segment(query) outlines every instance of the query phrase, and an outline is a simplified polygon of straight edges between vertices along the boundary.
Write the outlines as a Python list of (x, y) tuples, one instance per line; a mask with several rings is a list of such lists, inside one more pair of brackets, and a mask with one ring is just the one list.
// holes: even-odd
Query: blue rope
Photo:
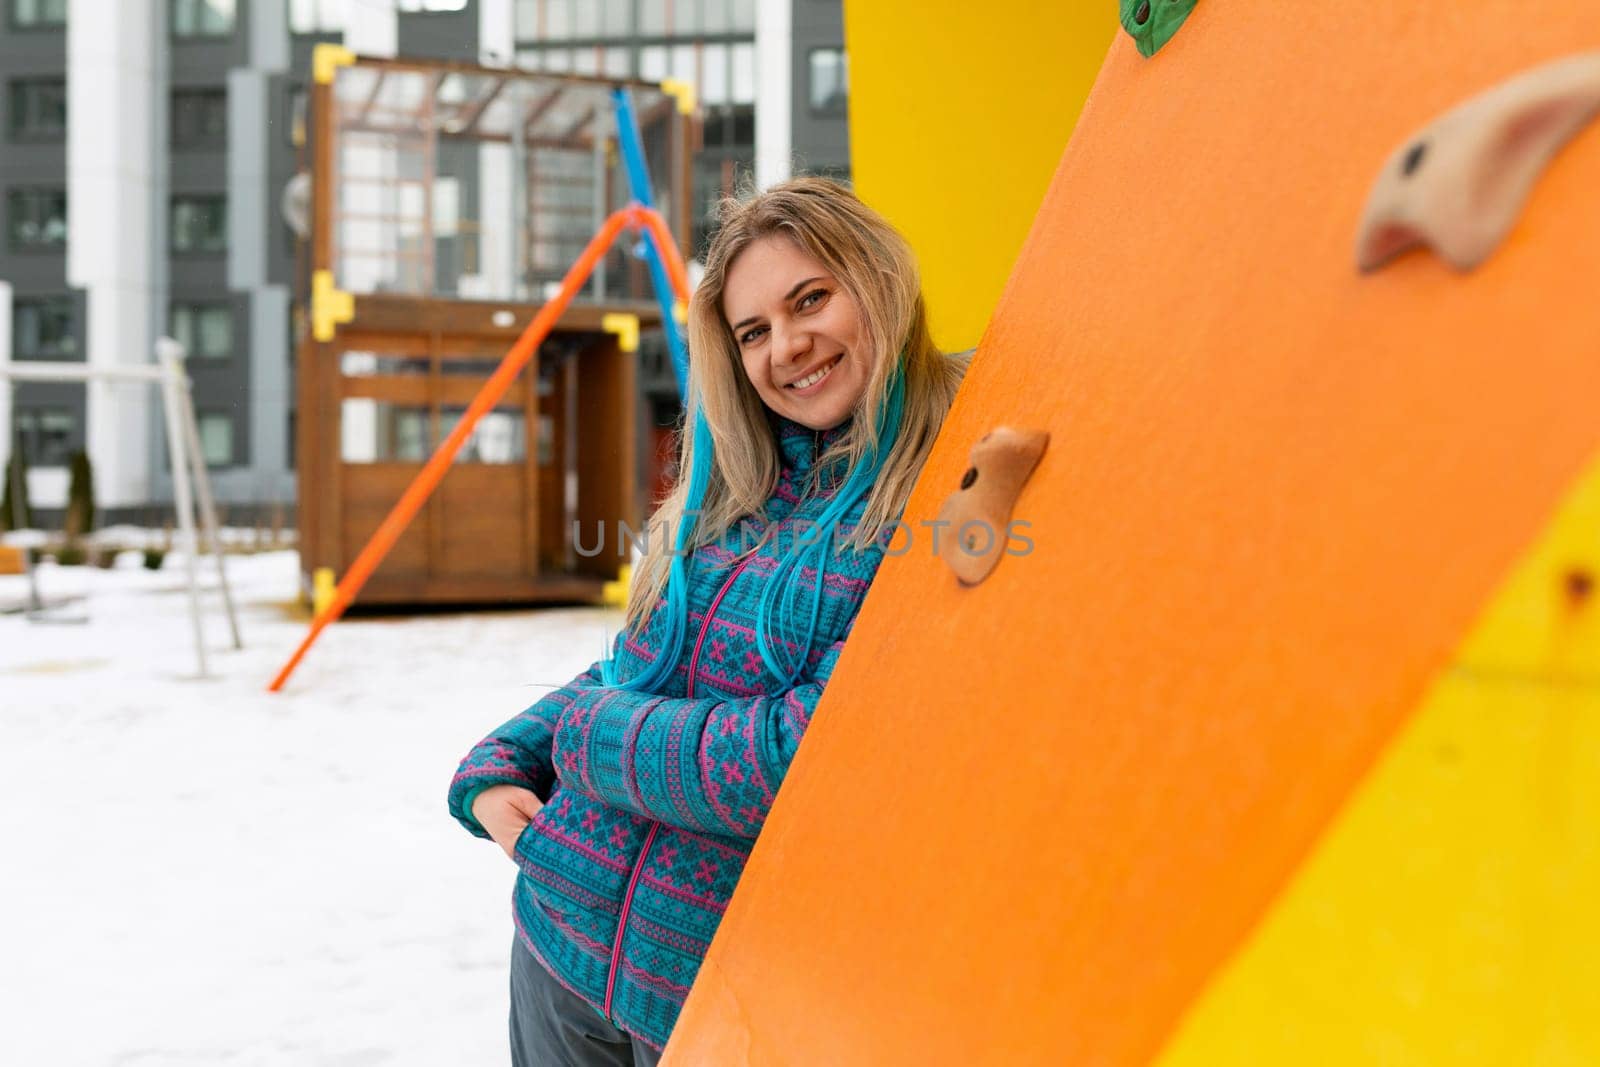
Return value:
[[(827, 566), (840, 522), (873, 489), (899, 436), (904, 406), (904, 379), (902, 365), (897, 363), (883, 404), (876, 418), (878, 445), (855, 465), (840, 490), (832, 497), (817, 521), (818, 536), (780, 557), (777, 567), (762, 589), (757, 616), (757, 647), (767, 668), (787, 686), (794, 686), (811, 655), (822, 607)], [(816, 572), (808, 606), (801, 603), (803, 571), (808, 565)], [(796, 646), (798, 655), (792, 662), (786, 662), (788, 645)], [(803, 632), (790, 628), (790, 620), (805, 619)]]
[(646, 669), (626, 680), (619, 679), (619, 669), (609, 653), (601, 661), (602, 680), (605, 686), (645, 692), (657, 692), (676, 668), (682, 657), (687, 628), (688, 547), (709, 485), (714, 459), (714, 447), (710, 429), (697, 404), (693, 434), (695, 445), (684, 514), (673, 536), (673, 551), (665, 593), (666, 604), (660, 610), (666, 621), (656, 658)]
[[(771, 577), (763, 584), (757, 613), (756, 644), (766, 667), (788, 687), (794, 686), (809, 660), (820, 620), (828, 561), (839, 524), (872, 489), (898, 439), (904, 412), (904, 363), (897, 364), (876, 420), (878, 445), (855, 465), (839, 491), (830, 499), (816, 523), (816, 538), (783, 553)], [(601, 675), (604, 686), (640, 692), (660, 692), (683, 658), (688, 629), (688, 550), (713, 469), (714, 444), (710, 430), (697, 406), (694, 431), (695, 447), (684, 516), (675, 533), (664, 604), (656, 610), (665, 620), (656, 658), (636, 675), (622, 680), (614, 657), (607, 651), (601, 658)], [(802, 603), (801, 577), (806, 566), (816, 571), (809, 604)], [(804, 629), (790, 626), (791, 620), (804, 618)], [(789, 662), (788, 646), (795, 646), (798, 656)]]

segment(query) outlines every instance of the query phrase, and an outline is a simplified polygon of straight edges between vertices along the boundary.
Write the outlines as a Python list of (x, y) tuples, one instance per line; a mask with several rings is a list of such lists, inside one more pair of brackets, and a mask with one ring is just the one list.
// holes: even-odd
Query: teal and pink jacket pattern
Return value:
[[(756, 614), (763, 582), (784, 550), (808, 530), (845, 471), (820, 469), (814, 460), (849, 424), (821, 433), (772, 415), (783, 471), (763, 514), (694, 552), (688, 571), (688, 630), (683, 660), (659, 695), (600, 688), (598, 664), (488, 735), (462, 762), (449, 788), (450, 813), (475, 835), (487, 836), (469, 813), (475, 793), (496, 783), (517, 783), (547, 801), (516, 843), (519, 872), (512, 911), (520, 938), (555, 977), (614, 1024), (658, 1048), (664, 1046), (889, 542), (892, 526), (864, 552), (832, 543), (817, 637), (800, 685), (786, 688), (766, 666), (755, 642)], [(623, 677), (632, 677), (655, 656), (652, 624), (642, 635), (622, 634), (614, 650)], [(798, 574), (808, 603), (816, 572), (808, 567)], [(764, 531), (769, 535), (758, 551), (742, 554)], [(859, 504), (838, 539), (860, 518)]]

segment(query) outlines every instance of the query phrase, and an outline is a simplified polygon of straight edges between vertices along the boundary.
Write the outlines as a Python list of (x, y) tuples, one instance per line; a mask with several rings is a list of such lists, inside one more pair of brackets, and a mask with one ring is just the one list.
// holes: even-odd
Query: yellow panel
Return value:
[(845, 0), (845, 18), (850, 67), (850, 127), (852, 174), (857, 192), (906, 234), (919, 257), (935, 340), (948, 351), (975, 347), (1003, 288), (1117, 27), (1115, 0), (1036, 0), (983, 4), (957, 0)]
[(1446, 672), (1259, 927), (1193, 1008), (1159, 1062), (1164, 1066), (1300, 1063), (1415, 1065), (1600, 1064), (1600, 797), (1600, 647), (1587, 579), (1600, 555), (1600, 467), (1596, 465), (1497, 595), (1464, 645), (1456, 666)]
[(1600, 613), (1591, 602), (1600, 598), (1600, 476), (1588, 479), (1564, 506), (1561, 515), (1537, 548), (1522, 562), (1510, 583), (1461, 651), (1458, 664), (1481, 674), (1530, 676), (1590, 686), (1600, 681)]

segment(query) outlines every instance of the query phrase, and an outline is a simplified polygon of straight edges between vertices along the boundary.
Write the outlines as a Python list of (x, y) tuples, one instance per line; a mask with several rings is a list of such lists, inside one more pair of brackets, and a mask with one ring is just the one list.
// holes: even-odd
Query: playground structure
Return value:
[[(389, 374), (377, 386), (387, 400), (401, 395), (432, 400), (431, 425), (438, 428), (440, 396), (469, 402), (422, 466), (396, 470), (391, 484), (376, 483), (376, 508), (365, 515), (370, 534), (356, 526), (355, 534), (364, 538), (337, 586), (329, 580), (315, 598), (315, 614), (308, 634), (268, 686), (279, 692), (325, 628), (344, 614), (404, 538), (416, 517), (431, 505), (428, 533), (436, 533), (446, 508), (454, 503), (458, 550), (493, 552), (507, 531), (495, 528), (495, 491), (512, 483), (454, 478), (448, 491), (434, 496), (469, 444), (487, 452), (488, 436), (480, 432), (520, 378), (524, 384), (524, 417), (540, 408), (528, 369), (538, 370), (538, 352), (573, 311), (574, 299), (587, 288), (606, 289), (602, 268), (625, 228), (639, 233), (638, 252), (647, 267), (681, 395), (687, 382), (687, 352), (677, 326), (690, 295), (686, 269), (666, 219), (654, 207), (653, 185), (629, 86), (579, 79), (589, 90), (606, 83), (615, 134), (614, 150), (628, 182), (628, 204), (606, 215), (559, 282), (546, 283), (546, 299), (484, 382), (464, 382), (453, 394), (438, 391), (439, 363), (432, 368), (433, 390), (400, 392), (406, 386), (402, 375)], [(592, 559), (590, 579), (553, 580), (537, 571), (547, 558), (539, 543), (544, 508), (581, 524), (583, 516), (638, 525), (638, 485), (632, 470), (633, 377), (626, 356), (636, 350), (641, 319), (639, 312), (602, 312), (599, 328), (618, 335), (615, 352), (586, 352), (579, 370), (562, 374), (564, 405), (546, 415), (551, 426), (564, 427), (560, 482), (539, 486), (529, 474), (510, 520), (521, 539), (513, 544), (510, 558), (536, 575), (509, 592), (481, 572), (437, 580), (438, 560), (422, 557), (423, 580), (405, 584), (404, 559), (387, 571), (388, 593), (409, 599), (462, 599), (462, 592), (486, 601), (514, 599), (519, 591), (550, 599), (625, 595), (628, 570), (625, 543), (583, 554)], [(358, 302), (351, 294), (333, 289), (332, 273), (320, 268), (313, 272), (311, 337), (316, 344), (328, 345), (337, 338), (336, 323), (356, 323)], [(320, 172), (333, 155), (334, 70), (355, 64), (355, 58), (344, 49), (326, 48), (318, 54), (315, 105), (319, 116), (317, 160)], [(313, 236), (327, 254), (328, 181), (314, 182)], [(551, 110), (567, 90), (561, 85), (542, 96), (531, 117), (519, 118), (525, 131)], [(681, 86), (667, 98), (681, 115), (693, 113), (692, 92)], [(401, 306), (389, 310), (396, 330), (404, 330), (423, 309)], [(558, 531), (569, 567), (580, 525)], [(502, 95), (500, 84), (477, 99), (474, 122)], [(502, 307), (489, 318), (501, 330), (516, 327), (516, 313)], [(596, 406), (584, 434), (576, 413), (579, 400)], [(602, 421), (615, 412), (603, 406), (608, 400), (622, 410), (619, 428)], [(445, 352), (436, 322), (431, 353), (436, 362)], [(363, 109), (381, 93), (381, 79), (365, 92)], [(581, 125), (595, 122), (595, 104), (584, 109)], [(363, 322), (384, 318), (380, 302)], [(523, 469), (530, 472), (538, 461), (527, 457)], [(458, 118), (460, 129), (472, 125), (466, 118)], [(438, 82), (430, 81), (429, 94), (438, 92)], [(350, 498), (335, 496), (335, 503), (348, 504)], [(602, 383), (584, 390), (584, 381)], [(329, 567), (313, 573), (332, 576)], [(585, 494), (585, 481), (597, 488)], [(595, 143), (597, 161), (604, 155)]]
[[(972, 446), (1001, 424), (1049, 434), (1049, 446), (1014, 505), (1035, 545), (968, 587), (927, 550), (885, 560), (727, 912), (662, 1063), (685, 1064), (1588, 1064), (1600, 1061), (1593, 899), (1600, 893), (1600, 617), (1600, 424), (1595, 421), (1600, 131), (1591, 121), (1541, 172), (1507, 237), (1468, 274), (1421, 250), (1364, 275), (1355, 255), (1364, 206), (1380, 178), (1455, 157), (1418, 132), (1494, 84), (1600, 44), (1600, 8), (1488, 0), (1434, 18), (1389, 5), (1272, 5), (1205, 0), (1145, 41), (1118, 32), (904, 519), (915, 528), (959, 488)], [(961, 19), (969, 5), (891, 1), (851, 13), (851, 57), (899, 54), (906, 30)], [(946, 176), (919, 152), (883, 153), (859, 182), (914, 204)], [(851, 101), (853, 131), (911, 124), (864, 74)], [(1517, 172), (1554, 112), (1534, 109), (1489, 138)], [(962, 90), (1017, 62), (1004, 35), (994, 49), (964, 35)]]
[[(606, 245), (571, 291), (561, 288), (572, 264), (613, 214), (660, 193), (661, 244), (680, 246), (689, 238), (690, 156), (699, 135), (693, 94), (687, 87), (430, 62), (360, 58), (332, 45), (317, 50), (311, 106), (312, 159), (309, 308), (299, 337), (297, 450), (302, 581), (309, 590), (320, 572), (343, 580), (431, 455), (465, 425), (451, 465), (361, 588), (361, 603), (595, 601), (618, 576), (626, 548), (612, 540), (597, 554), (579, 552), (572, 533), (621, 520), (637, 526), (645, 500), (636, 366), (638, 333), (670, 324), (674, 299), (654, 242), (636, 256), (628, 244)], [(561, 307), (489, 408), (469, 417), (507, 351), (556, 302)], [(681, 346), (668, 329), (681, 372)]]
[[(179, 527), (186, 574), (188, 602), (199, 678), (209, 677), (198, 572), (202, 532), (217, 569), (218, 584), (233, 649), (243, 648), (225, 565), (214, 499), (202, 450), (182, 344), (163, 336), (155, 346), (156, 362), (142, 365), (53, 364), (9, 361), (0, 363), (0, 380), (97, 382), (157, 387), (160, 396)], [(26, 548), (20, 555), (29, 586), (28, 618), (49, 618)]]

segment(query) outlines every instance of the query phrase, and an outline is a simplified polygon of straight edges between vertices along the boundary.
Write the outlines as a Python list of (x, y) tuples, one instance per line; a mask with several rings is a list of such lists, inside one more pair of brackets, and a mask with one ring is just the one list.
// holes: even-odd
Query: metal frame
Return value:
[(189, 378), (185, 370), (183, 345), (165, 336), (156, 342), (157, 364), (121, 366), (0, 361), (0, 378), (17, 381), (142, 383), (157, 386), (161, 394), (177, 511), (185, 552), (191, 621), (200, 678), (209, 677), (199, 598), (198, 559), (201, 548), (194, 506), (198, 499), (199, 515), (216, 567), (234, 649), (243, 648), (221, 549), (213, 495), (201, 449)]

